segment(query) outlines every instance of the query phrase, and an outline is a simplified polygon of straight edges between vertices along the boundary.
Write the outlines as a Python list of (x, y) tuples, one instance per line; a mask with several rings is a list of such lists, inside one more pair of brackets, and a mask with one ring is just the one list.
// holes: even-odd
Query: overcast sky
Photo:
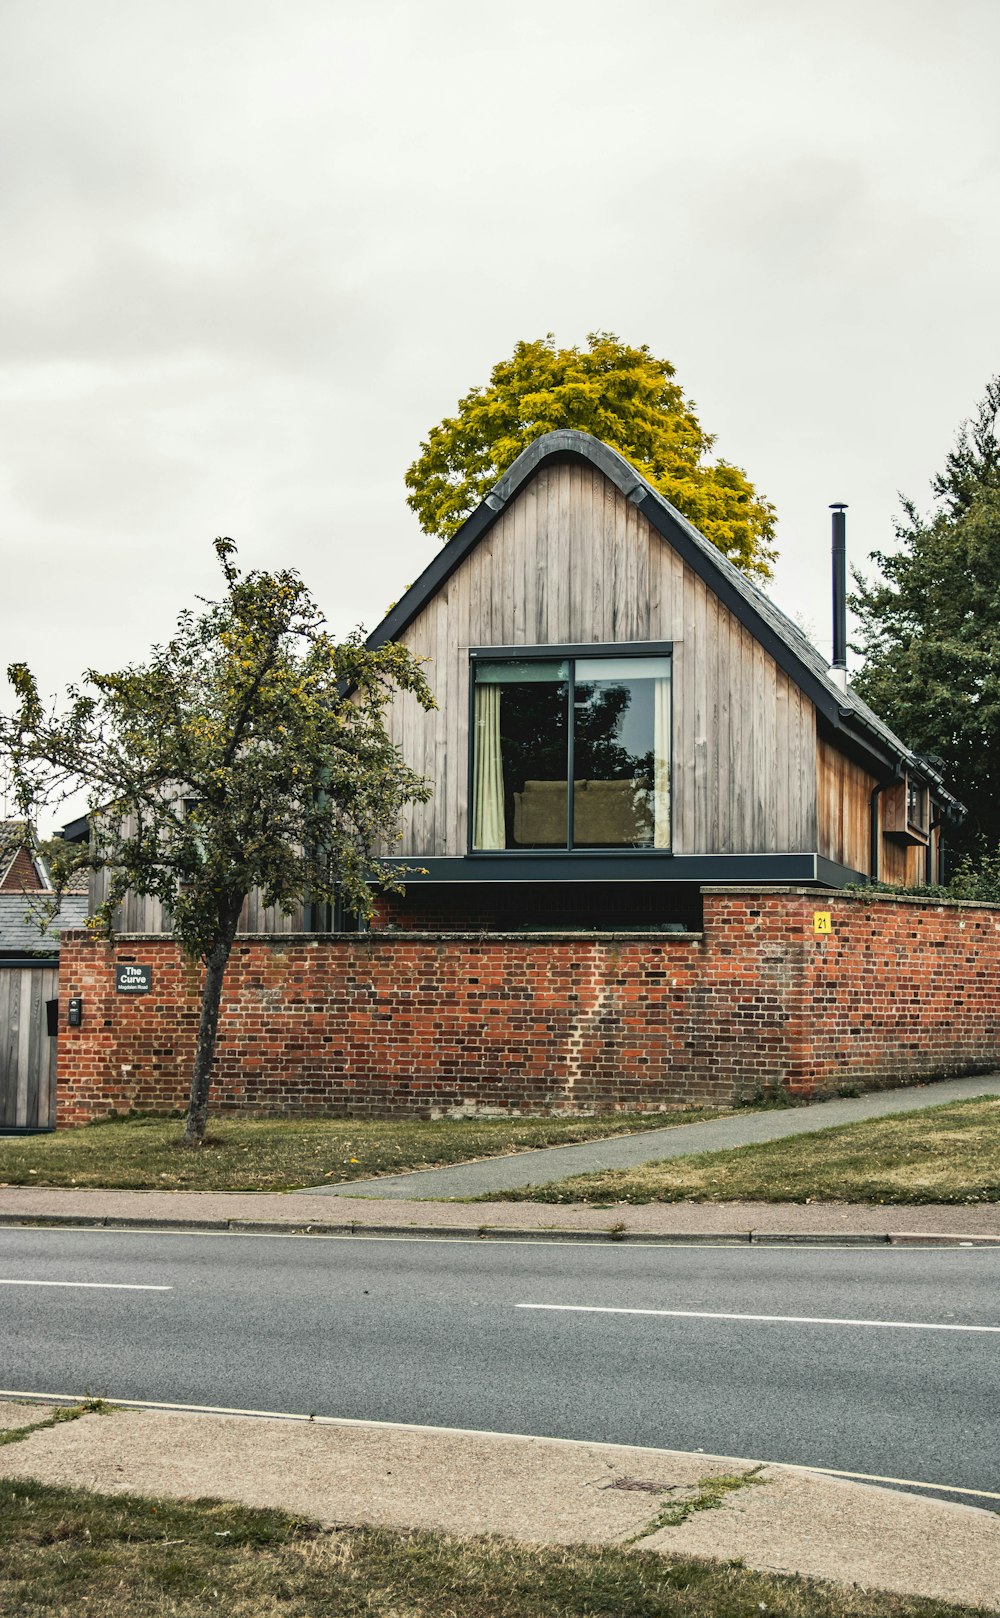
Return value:
[(778, 509), (781, 559), (772, 592), (829, 653), (829, 501), (847, 500), (850, 560), (890, 543), (899, 489), (927, 504), (929, 481), (1000, 361), (1000, 117), (996, 90), (1000, 13), (996, 0), (629, 0), (511, 0), (503, 7), (439, 0), (0, 0), (0, 154), (3, 204), (0, 264), (0, 662), (26, 658), (51, 692), (89, 665), (116, 668), (168, 633), (178, 609), (216, 586), (212, 536), (234, 535), (246, 564), (298, 566), (337, 630), (376, 622), (435, 552), (406, 506), (403, 474), (427, 432), (515, 343), (550, 331), (568, 345), (603, 327), (670, 359), (720, 452), (743, 467)]

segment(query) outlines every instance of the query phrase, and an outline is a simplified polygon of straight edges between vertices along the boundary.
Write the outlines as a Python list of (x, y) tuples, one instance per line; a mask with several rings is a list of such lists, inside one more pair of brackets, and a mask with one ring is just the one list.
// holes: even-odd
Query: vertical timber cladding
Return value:
[[(114, 931), (118, 934), (155, 934), (171, 932), (171, 920), (168, 910), (157, 898), (129, 890), (113, 915)], [(245, 934), (264, 932), (289, 934), (304, 931), (304, 905), (299, 903), (291, 913), (286, 914), (277, 906), (264, 906), (258, 889), (254, 889), (244, 902), (238, 924), (238, 933)], [(103, 868), (89, 874), (89, 912), (93, 915), (107, 897), (110, 881), (110, 870)], [(135, 823), (133, 819), (126, 822), (126, 830), (134, 831)]]
[(0, 965), (0, 1129), (45, 1129), (55, 1125), (56, 1039), (48, 1033), (47, 1002), (58, 998), (58, 965), (54, 962)]
[(531, 480), (400, 637), (426, 664), (439, 709), (426, 716), (411, 696), (398, 696), (389, 715), (390, 732), (409, 764), (435, 783), (432, 799), (407, 811), (404, 838), (394, 851), (403, 855), (465, 855), (467, 843), (469, 647), (474, 646), (673, 641), (673, 848), (678, 853), (792, 852), (816, 846), (816, 725), (813, 705), (630, 502), (595, 467), (552, 463)]
[(871, 794), (877, 783), (876, 778), (821, 737), (817, 742), (818, 807), (818, 853), (859, 872), (869, 873), (871, 846)]
[[(843, 754), (821, 736), (817, 741), (818, 811), (818, 853), (849, 868), (871, 875), (871, 795), (878, 783), (877, 777)], [(880, 832), (877, 877), (883, 882), (902, 885), (920, 885), (926, 880), (927, 852), (923, 844), (903, 846), (886, 834), (885, 798), (883, 794), (878, 812)], [(940, 833), (932, 834), (932, 850), (936, 859)]]

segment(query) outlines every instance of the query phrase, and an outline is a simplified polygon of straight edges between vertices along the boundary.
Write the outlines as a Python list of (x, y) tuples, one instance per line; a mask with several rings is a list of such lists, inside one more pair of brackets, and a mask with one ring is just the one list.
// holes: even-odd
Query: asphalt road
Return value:
[(625, 1247), (365, 1238), (249, 1237), (21, 1229), (0, 1231), (0, 1392), (63, 1393), (515, 1432), (731, 1454), (975, 1490), (1000, 1491), (1000, 1250)]

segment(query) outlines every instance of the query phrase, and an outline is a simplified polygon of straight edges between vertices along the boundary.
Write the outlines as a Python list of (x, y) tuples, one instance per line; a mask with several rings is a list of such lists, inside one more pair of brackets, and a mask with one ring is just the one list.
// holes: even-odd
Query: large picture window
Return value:
[(474, 657), (473, 815), (472, 846), (475, 851), (511, 849), (670, 849), (670, 796), (671, 666), (669, 656), (633, 654), (491, 659), (488, 654)]

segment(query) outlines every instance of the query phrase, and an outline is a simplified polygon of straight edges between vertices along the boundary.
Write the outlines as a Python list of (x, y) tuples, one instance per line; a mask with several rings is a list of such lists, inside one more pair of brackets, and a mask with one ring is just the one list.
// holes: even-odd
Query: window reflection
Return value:
[[(473, 806), (473, 847), (477, 849), (669, 848), (670, 658), (634, 656), (595, 658), (481, 662), (476, 664)], [(573, 793), (568, 794), (572, 758)]]

